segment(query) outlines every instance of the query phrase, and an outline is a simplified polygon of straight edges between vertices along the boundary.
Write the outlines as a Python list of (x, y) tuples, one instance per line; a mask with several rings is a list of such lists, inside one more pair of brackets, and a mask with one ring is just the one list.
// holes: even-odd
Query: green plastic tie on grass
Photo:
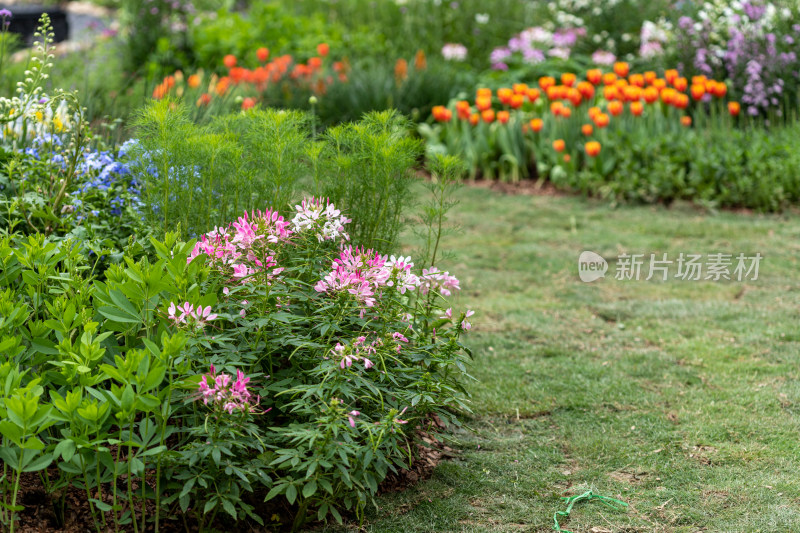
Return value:
[(628, 507), (627, 503), (616, 499), (596, 494), (591, 489), (582, 494), (569, 497), (562, 497), (568, 503), (566, 510), (554, 512), (554, 530), (560, 533), (573, 533), (561, 528), (559, 524), (559, 517), (568, 518), (574, 505), (578, 502), (584, 500), (590, 501), (596, 499), (615, 510), (622, 510)]

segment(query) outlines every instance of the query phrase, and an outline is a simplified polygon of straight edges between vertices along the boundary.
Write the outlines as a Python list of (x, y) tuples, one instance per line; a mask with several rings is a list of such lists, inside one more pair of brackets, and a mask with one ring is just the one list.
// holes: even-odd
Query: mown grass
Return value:
[[(579, 504), (564, 527), (577, 533), (600, 527), (616, 532), (800, 532), (800, 371), (800, 305), (800, 226), (795, 215), (763, 216), (728, 213), (706, 214), (690, 207), (611, 207), (577, 198), (513, 196), (471, 188), (462, 190), (452, 220), (464, 229), (447, 241), (455, 258), (446, 266), (462, 278), (463, 291), (456, 306), (477, 309), (471, 341), (474, 352), (473, 414), (453, 436), (459, 456), (438, 466), (431, 479), (406, 491), (382, 496), (363, 524), (366, 531), (534, 531), (552, 531), (553, 513), (565, 507), (559, 497), (592, 490), (629, 502), (628, 512), (616, 512), (599, 503)], [(616, 281), (613, 261), (606, 279), (588, 285), (577, 278), (577, 257), (585, 249), (609, 258), (622, 253), (668, 253), (672, 260), (680, 253), (762, 253), (759, 280), (746, 282)]]

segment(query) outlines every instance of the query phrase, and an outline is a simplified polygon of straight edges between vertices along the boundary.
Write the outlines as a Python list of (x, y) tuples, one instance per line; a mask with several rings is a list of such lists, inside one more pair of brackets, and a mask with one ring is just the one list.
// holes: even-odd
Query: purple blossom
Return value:
[(523, 56), (524, 60), (528, 63), (538, 63), (544, 61), (545, 57), (544, 53), (541, 50), (530, 48), (523, 51)]
[(490, 61), (494, 64), (500, 63), (512, 55), (512, 51), (508, 48), (495, 48), (492, 52), (490, 56)]
[(742, 7), (745, 14), (751, 21), (756, 22), (762, 18), (766, 11), (766, 6), (762, 5), (756, 5), (750, 2), (745, 2)]
[(0, 18), (6, 19), (7, 18), (12, 18), (12, 14), (10, 10), (3, 8), (5, 9), (0, 9)]
[(571, 30), (559, 30), (554, 33), (553, 38), (553, 42), (554, 46), (562, 48), (567, 47), (572, 47), (576, 43), (577, 39), (577, 34)]

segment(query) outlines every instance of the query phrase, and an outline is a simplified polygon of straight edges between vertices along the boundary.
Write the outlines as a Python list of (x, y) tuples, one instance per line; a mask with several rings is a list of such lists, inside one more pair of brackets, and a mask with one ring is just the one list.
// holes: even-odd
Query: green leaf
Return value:
[(112, 506), (100, 500), (94, 498), (90, 500), (100, 511), (105, 512), (111, 511), (113, 508)]
[(103, 306), (98, 309), (98, 312), (108, 319), (115, 322), (128, 323), (140, 323), (141, 319), (137, 316), (135, 317), (125, 314), (120, 310), (116, 308), (108, 306)]
[(315, 480), (312, 480), (303, 487), (302, 493), (304, 498), (310, 498), (317, 490), (317, 484)]
[(8, 420), (3, 420), (5, 421), (0, 422), (0, 434), (12, 441), (18, 445), (20, 445), (20, 442), (23, 435), (23, 431), (20, 427)]
[(286, 484), (282, 484), (274, 486), (273, 486), (271, 490), (269, 491), (264, 500), (265, 502), (270, 500), (277, 496), (277, 495), (281, 494), (286, 486)]
[(53, 454), (45, 454), (36, 459), (29, 463), (23, 468), (23, 472), (33, 472), (42, 470), (48, 467), (52, 462), (53, 458)]
[(291, 484), (287, 487), (285, 494), (285, 495), (287, 499), (290, 504), (294, 504), (295, 501), (297, 497), (297, 489), (295, 485)]
[(225, 511), (229, 514), (236, 520), (237, 516), (236, 510), (234, 506), (231, 501), (227, 499), (223, 499), (222, 501), (222, 505)]
[(53, 452), (55, 456), (60, 456), (65, 461), (70, 461), (75, 453), (76, 449), (75, 443), (70, 439), (65, 439), (58, 443), (55, 448)]

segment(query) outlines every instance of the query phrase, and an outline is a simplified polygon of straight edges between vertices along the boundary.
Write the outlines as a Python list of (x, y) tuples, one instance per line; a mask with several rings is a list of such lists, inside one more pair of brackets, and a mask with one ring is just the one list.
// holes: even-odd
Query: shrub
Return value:
[(433, 267), (416, 271), (409, 258), (390, 257), (347, 243), (346, 218), (333, 204), (309, 198), (296, 208), (291, 220), (273, 211), (249, 211), (232, 224), (184, 244), (172, 233), (163, 241), (151, 241), (156, 256), (109, 266), (103, 282), (90, 277), (87, 257), (68, 239), (56, 244), (34, 234), (19, 242), (0, 237), (0, 370), (1, 460), (10, 475), (1, 479), (4, 505), (0, 518), (11, 530), (19, 508), (16, 498), (21, 472), (48, 470), (46, 489), (63, 511), (68, 485), (84, 491), (97, 529), (120, 528), (137, 531), (181, 515), (205, 528), (221, 513), (236, 521), (261, 522), (265, 510), (259, 499), (285, 498), (294, 508), (296, 527), (310, 517), (340, 519), (343, 509), (360, 513), (387, 473), (407, 465), (413, 430), (434, 413), (447, 423), (455, 422), (453, 410), (465, 409), (465, 351), (458, 338), (469, 327), (469, 313), (453, 313), (445, 298), (460, 287), (456, 278)]
[(401, 222), (402, 209), (409, 199), (408, 188), (411, 170), (422, 150), (420, 143), (409, 137), (407, 123), (393, 112), (368, 115), (362, 122), (333, 129), (317, 141), (313, 140), (308, 116), (296, 111), (261, 110), (253, 109), (239, 115), (214, 117), (204, 126), (192, 124), (187, 107), (165, 100), (148, 106), (139, 116), (137, 161), (132, 167), (133, 174), (143, 185), (143, 214), (151, 225), (167, 231), (179, 224), (184, 236), (197, 236), (207, 228), (223, 224), (241, 212), (265, 205), (285, 206), (298, 199), (303, 189), (326, 197), (359, 216), (353, 230), (354, 237), (366, 246), (392, 248)]

